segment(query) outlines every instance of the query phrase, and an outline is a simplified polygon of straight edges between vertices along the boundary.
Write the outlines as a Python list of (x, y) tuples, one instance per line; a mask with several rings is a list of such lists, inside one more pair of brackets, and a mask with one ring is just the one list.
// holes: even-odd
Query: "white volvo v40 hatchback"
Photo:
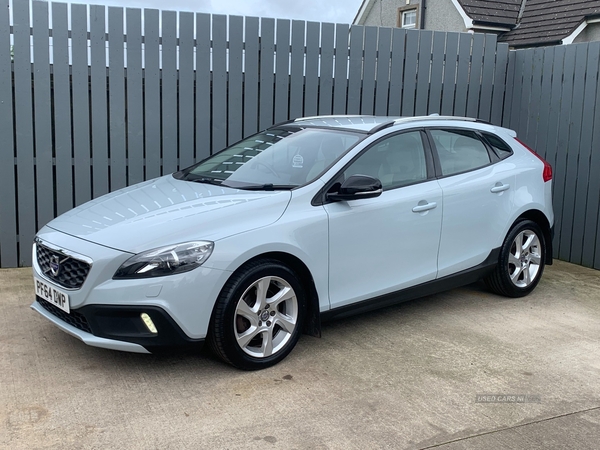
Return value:
[(31, 307), (63, 330), (90, 345), (131, 352), (155, 352), (162, 348), (207, 342), (222, 359), (244, 370), (268, 367), (286, 358), (303, 332), (319, 336), (321, 321), (435, 293), (484, 279), (493, 292), (514, 298), (529, 294), (539, 282), (546, 264), (552, 264), (552, 237), (551, 166), (517, 139), (513, 131), (471, 119), (439, 116), (400, 118), (361, 116), (328, 116), (299, 119), (283, 123), (243, 140), (184, 170), (104, 195), (54, 219), (38, 232), (33, 247), (33, 270), (36, 299)]

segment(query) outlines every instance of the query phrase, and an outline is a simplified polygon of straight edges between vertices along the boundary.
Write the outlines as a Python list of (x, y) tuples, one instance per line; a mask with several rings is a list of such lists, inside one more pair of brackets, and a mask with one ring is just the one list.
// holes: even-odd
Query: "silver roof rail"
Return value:
[(398, 124), (416, 121), (438, 120), (451, 120), (472, 122), (476, 122), (480, 121), (479, 119), (467, 117), (449, 116), (441, 116), (437, 114), (433, 115), (426, 116), (403, 117), (395, 120), (393, 124)]
[(377, 116), (369, 115), (346, 115), (340, 114), (338, 115), (327, 115), (311, 116), (298, 118), (294, 120), (294, 122), (298, 122), (312, 120), (328, 119), (335, 118), (357, 118), (361, 117), (370, 118), (375, 117)]

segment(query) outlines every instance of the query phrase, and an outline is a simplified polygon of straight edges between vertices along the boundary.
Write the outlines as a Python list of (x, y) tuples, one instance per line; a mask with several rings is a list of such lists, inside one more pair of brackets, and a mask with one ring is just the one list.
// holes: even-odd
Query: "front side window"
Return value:
[(354, 161), (344, 172), (345, 179), (353, 175), (367, 175), (380, 180), (384, 189), (387, 190), (416, 183), (427, 179), (427, 172), (425, 154), (420, 132), (414, 131), (395, 135), (381, 140), (376, 143)]
[(430, 130), (441, 165), (442, 175), (446, 176), (473, 170), (490, 164), (490, 158), (486, 147), (474, 132), (466, 130)]
[(261, 132), (234, 145), (181, 172), (179, 177), (185, 180), (202, 182), (243, 189), (283, 189), (297, 187), (313, 180), (318, 176), (361, 138), (360, 134), (346, 131), (330, 130), (292, 126), (283, 126)]

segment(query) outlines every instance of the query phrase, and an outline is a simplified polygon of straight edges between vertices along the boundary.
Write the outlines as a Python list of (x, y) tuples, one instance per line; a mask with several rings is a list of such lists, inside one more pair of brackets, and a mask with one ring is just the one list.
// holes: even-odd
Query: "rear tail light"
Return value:
[(546, 182), (552, 180), (553, 172), (552, 174), (552, 169), (551, 165), (534, 150), (517, 138), (515, 138), (519, 143), (532, 153), (539, 159), (541, 160), (544, 166), (543, 171), (543, 181)]

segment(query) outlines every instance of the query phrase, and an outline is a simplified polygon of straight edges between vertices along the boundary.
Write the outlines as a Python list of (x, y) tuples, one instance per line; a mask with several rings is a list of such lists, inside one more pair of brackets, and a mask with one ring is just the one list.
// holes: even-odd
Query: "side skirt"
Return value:
[(475, 282), (488, 275), (493, 271), (497, 264), (500, 252), (500, 248), (493, 249), (483, 263), (472, 268), (438, 279), (434, 280), (415, 286), (391, 293), (365, 300), (349, 305), (322, 312), (321, 317), (322, 321), (328, 321), (334, 319), (342, 318), (354, 315), (423, 297), (470, 284)]

